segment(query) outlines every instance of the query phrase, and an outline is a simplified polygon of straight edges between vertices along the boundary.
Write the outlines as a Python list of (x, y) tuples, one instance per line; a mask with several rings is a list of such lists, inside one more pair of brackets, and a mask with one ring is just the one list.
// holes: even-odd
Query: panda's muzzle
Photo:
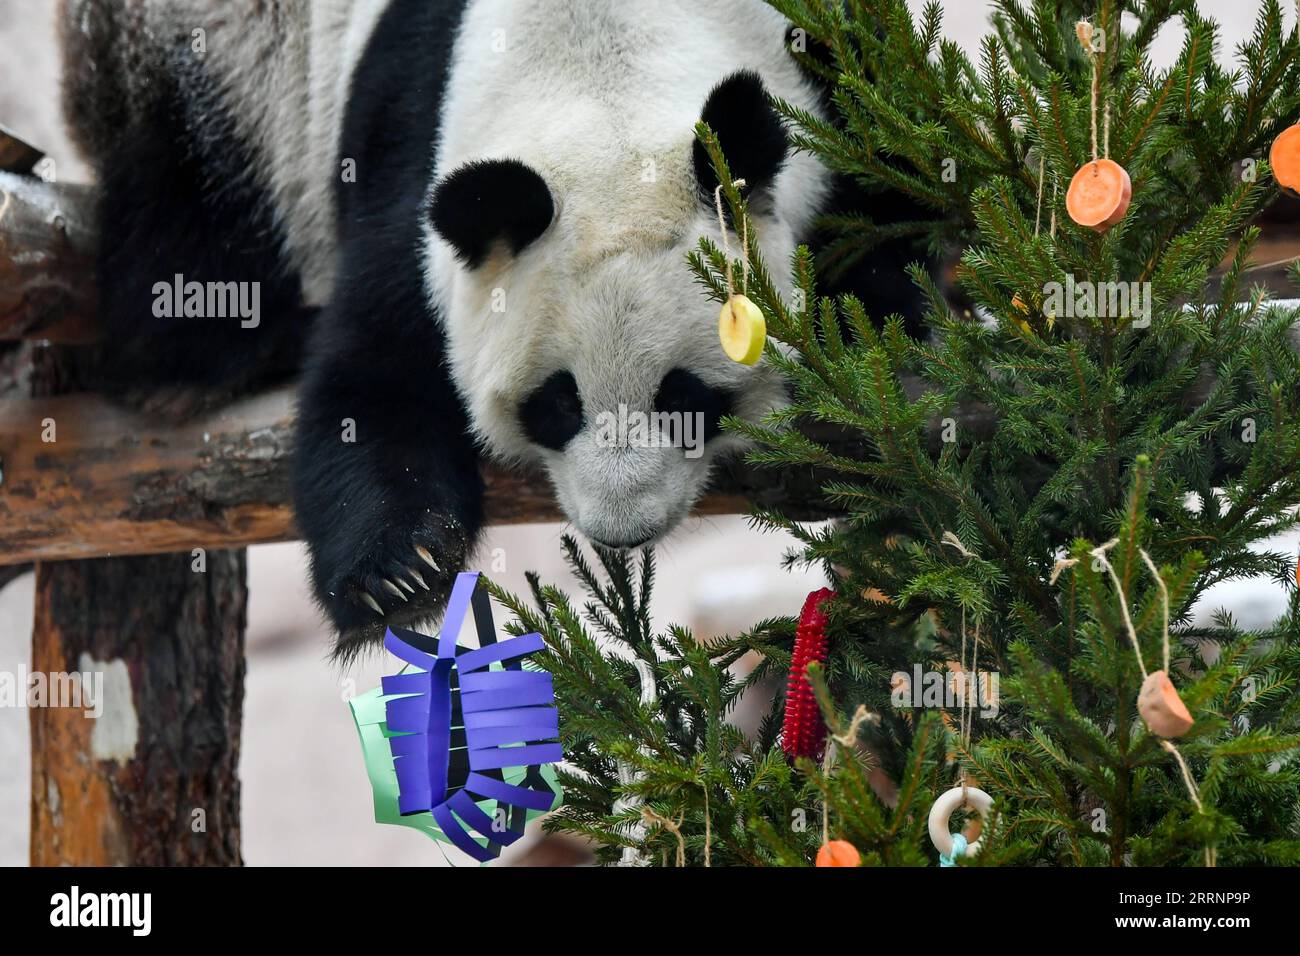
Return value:
[(620, 551), (629, 551), (641, 548), (656, 540), (657, 534), (651, 534), (634, 541), (616, 542), (608, 542), (589, 536), (591, 541), (598, 546), (607, 550)]

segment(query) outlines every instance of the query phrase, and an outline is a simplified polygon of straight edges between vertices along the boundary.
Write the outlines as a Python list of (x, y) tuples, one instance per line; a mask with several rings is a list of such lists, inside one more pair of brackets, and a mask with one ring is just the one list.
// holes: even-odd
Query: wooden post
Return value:
[[(37, 565), (31, 673), (44, 676), (49, 699), (29, 711), (32, 748), (30, 858), (32, 865), (237, 865), (241, 864), (238, 765), (242, 716), (247, 589), (245, 550), (197, 552), (173, 543), (180, 553), (51, 563), (45, 554)], [(0, 324), (21, 328), (24, 335), (80, 342), (93, 309), (93, 295), (84, 291), (92, 271), (88, 192), (48, 192), (35, 179), (0, 173)], [(39, 356), (32, 378), (32, 393), (50, 419), (65, 383), (65, 366), (57, 347)], [(29, 470), (10, 447), (10, 460), (24, 472)], [(14, 439), (37, 438), (21, 425)], [(43, 445), (47, 453), (60, 447), (57, 436)], [(8, 493), (24, 494), (18, 483), (10, 482)], [(63, 445), (77, 444), (65, 428)], [(55, 687), (73, 698), (56, 699)]]
[[(242, 713), (246, 606), (245, 551), (209, 551), (199, 572), (190, 553), (37, 564), (32, 673), (41, 675), (82, 673), (82, 707), (37, 707), (30, 710), (32, 750), (31, 865), (236, 865), (241, 864), (238, 765)], [(85, 716), (91, 708), (103, 709), (97, 718)]]

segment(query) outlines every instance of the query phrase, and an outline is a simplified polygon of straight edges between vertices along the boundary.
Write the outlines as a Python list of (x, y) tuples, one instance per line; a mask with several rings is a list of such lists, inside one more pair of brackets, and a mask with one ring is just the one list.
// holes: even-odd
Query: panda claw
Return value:
[(415, 590), (413, 586), (408, 583), (401, 575), (394, 575), (394, 579), (398, 585), (400, 587), (409, 594), (414, 594)]
[(378, 602), (367, 592), (362, 592), (361, 596), (361, 600), (382, 617), (384, 613), (382, 608)]
[(385, 589), (395, 596), (406, 602), (408, 599), (401, 589), (390, 580), (384, 578), (381, 583)]
[(414, 569), (409, 567), (405, 569), (410, 578), (411, 578), (421, 587), (427, 591), (431, 590), (421, 574)]
[(427, 549), (416, 544), (415, 551), (420, 558), (437, 572), (441, 573), (441, 569)]

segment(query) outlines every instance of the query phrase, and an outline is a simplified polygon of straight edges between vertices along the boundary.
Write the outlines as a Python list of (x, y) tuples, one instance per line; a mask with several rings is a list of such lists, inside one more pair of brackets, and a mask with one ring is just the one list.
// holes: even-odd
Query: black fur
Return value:
[[(877, 327), (882, 327), (886, 318), (897, 313), (903, 318), (908, 335), (924, 339), (928, 334), (922, 320), (925, 308), (924, 296), (905, 271), (914, 262), (922, 263), (932, 275), (938, 271), (938, 261), (920, 243), (903, 238), (881, 243), (853, 261), (832, 261), (825, 253), (835, 237), (820, 229), (806, 240), (817, 256), (818, 294), (836, 297), (849, 293), (862, 301)], [(834, 173), (831, 196), (824, 206), (826, 214), (859, 213), (880, 224), (931, 219), (935, 214), (906, 195), (895, 192), (868, 192), (850, 174)], [(820, 88), (822, 105), (837, 127), (844, 127), (833, 100), (833, 85), (824, 78), (838, 73), (834, 51), (823, 42), (805, 33), (797, 34), (792, 26), (787, 34), (787, 45), (794, 50), (796, 40), (802, 41), (804, 73)], [(846, 324), (843, 334), (851, 338), (854, 332)]]
[[(719, 82), (709, 94), (701, 118), (716, 134), (733, 178), (745, 180), (745, 195), (758, 195), (771, 184), (785, 163), (789, 148), (788, 135), (780, 118), (768, 101), (768, 94), (758, 74), (751, 71), (738, 71)], [(712, 206), (718, 180), (704, 146), (697, 140), (693, 147), (693, 165), (703, 198)]]
[[(209, 108), (215, 94), (211, 80), (184, 44), (169, 53), (169, 70), (155, 79), (148, 102), (137, 104), (130, 126), (98, 162), (100, 242), (97, 272), (105, 334), (103, 347), (82, 373), (91, 386), (145, 403), (159, 390), (179, 385), (224, 394), (297, 370), (307, 317), (299, 308), (299, 277), (282, 261), (282, 241), (265, 190), (252, 174), (255, 164), (220, 110)], [(239, 317), (159, 317), (154, 314), (155, 283), (171, 283), (178, 273), (187, 282), (260, 283), (260, 325), (243, 329)]]
[(553, 219), (554, 207), (550, 191), (540, 175), (522, 162), (514, 160), (491, 160), (467, 164), (448, 175), (436, 188), (430, 206), (430, 217), (435, 230), (455, 248), (460, 258), (471, 268), (477, 268), (488, 255), (494, 242), (506, 241), (513, 253), (518, 254), (545, 231)]
[(569, 371), (556, 371), (523, 402), (520, 411), (520, 422), (529, 439), (540, 446), (561, 452), (569, 441), (581, 431), (585, 421), (582, 399), (574, 376)]
[[(483, 524), (483, 485), (467, 416), (445, 368), (445, 346), (426, 294), (419, 255), (440, 108), (450, 52), (465, 3), (427, 0), (394, 0), (379, 22), (355, 74), (341, 142), (341, 154), (357, 160), (357, 182), (341, 185), (341, 266), (335, 298), (320, 319), (300, 391), (295, 484), (296, 519), (310, 547), (314, 592), (340, 633), (339, 652), (350, 653), (365, 639), (381, 637), (386, 623), (407, 623), (440, 609)], [(343, 442), (344, 419), (356, 421), (355, 443)], [(386, 621), (365, 602), (365, 594), (384, 608)], [(438, 565), (437, 571), (421, 556), (420, 548)]]
[[(835, 297), (850, 293), (860, 300), (877, 326), (882, 326), (887, 317), (896, 314), (903, 318), (906, 331), (913, 337), (925, 338), (928, 333), (922, 321), (926, 304), (923, 294), (905, 271), (910, 264), (920, 261), (933, 275), (937, 264), (922, 246), (906, 239), (896, 239), (879, 245), (852, 261), (831, 263), (823, 255), (819, 261), (817, 294)], [(880, 224), (924, 219), (935, 215), (901, 193), (867, 192), (851, 176), (837, 175), (833, 181), (833, 191), (826, 205), (827, 212), (861, 212)], [(820, 256), (830, 236), (818, 234), (810, 244)], [(852, 337), (852, 330), (846, 327), (845, 334)]]
[(734, 397), (729, 391), (712, 387), (686, 369), (677, 368), (670, 371), (663, 379), (655, 399), (655, 411), (669, 413), (700, 414), (704, 416), (704, 438), (706, 442), (721, 434), (720, 419), (733, 411)]

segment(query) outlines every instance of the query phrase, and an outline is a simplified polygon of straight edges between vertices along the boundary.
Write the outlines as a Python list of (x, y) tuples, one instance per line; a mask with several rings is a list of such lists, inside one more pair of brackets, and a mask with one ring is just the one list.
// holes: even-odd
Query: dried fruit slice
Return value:
[(732, 295), (722, 307), (719, 318), (719, 337), (724, 350), (732, 360), (745, 365), (755, 365), (761, 356), (766, 340), (766, 329), (764, 317), (760, 309), (744, 295)]
[(1103, 233), (1123, 218), (1130, 203), (1132, 192), (1131, 178), (1123, 167), (1109, 159), (1099, 159), (1084, 165), (1072, 178), (1066, 197), (1067, 212), (1075, 223)]
[(861, 858), (859, 852), (851, 843), (841, 840), (830, 840), (820, 847), (816, 856), (816, 867), (857, 867), (861, 865)]
[(1284, 188), (1296, 193), (1300, 193), (1300, 123), (1286, 129), (1275, 139), (1270, 150), (1269, 163), (1277, 182)]
[(1193, 725), (1194, 721), (1166, 673), (1162, 669), (1149, 674), (1142, 686), (1138, 699), (1138, 709), (1144, 721), (1152, 732), (1162, 737), (1169, 738), (1183, 736)]

